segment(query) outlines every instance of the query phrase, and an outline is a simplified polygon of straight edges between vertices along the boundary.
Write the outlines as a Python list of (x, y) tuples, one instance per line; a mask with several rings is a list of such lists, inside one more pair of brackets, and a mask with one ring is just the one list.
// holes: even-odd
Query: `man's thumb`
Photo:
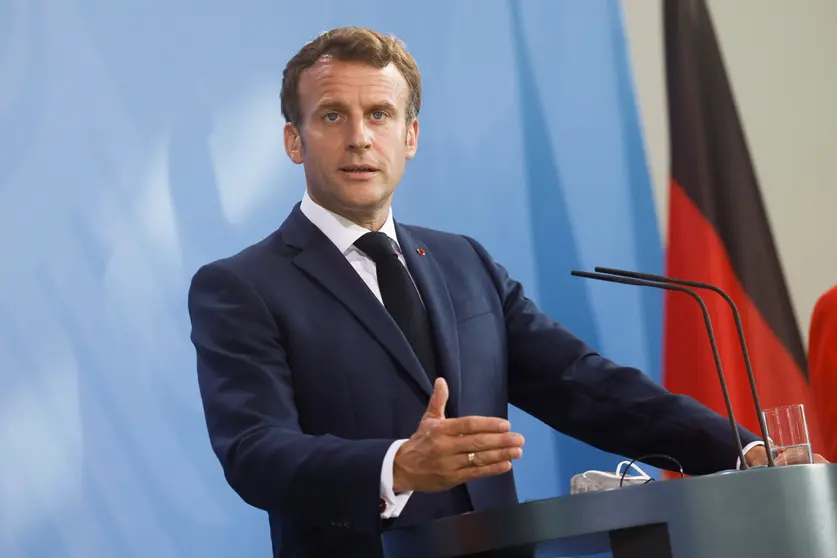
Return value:
[(427, 410), (424, 418), (434, 418), (441, 419), (445, 418), (445, 409), (449, 395), (448, 387), (446, 381), (442, 378), (437, 378), (434, 385), (434, 390), (429, 402)]

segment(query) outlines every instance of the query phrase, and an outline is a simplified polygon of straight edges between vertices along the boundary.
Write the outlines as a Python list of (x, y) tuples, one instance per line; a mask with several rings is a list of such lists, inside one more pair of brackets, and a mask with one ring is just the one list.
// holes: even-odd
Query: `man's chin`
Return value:
[(384, 187), (380, 184), (368, 183), (370, 184), (348, 184), (344, 190), (342, 198), (345, 203), (360, 208), (367, 208), (371, 209), (378, 208), (387, 204), (391, 197), (392, 191)]

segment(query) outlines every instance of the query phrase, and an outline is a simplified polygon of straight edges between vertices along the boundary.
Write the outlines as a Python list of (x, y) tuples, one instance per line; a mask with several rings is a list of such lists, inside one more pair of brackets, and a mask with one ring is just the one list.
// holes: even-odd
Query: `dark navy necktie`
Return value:
[(384, 305), (402, 331), (415, 353), (432, 384), (437, 376), (434, 345), (429, 318), (415, 285), (406, 268), (400, 261), (391, 240), (386, 234), (378, 232), (368, 232), (353, 244), (375, 262), (378, 282)]

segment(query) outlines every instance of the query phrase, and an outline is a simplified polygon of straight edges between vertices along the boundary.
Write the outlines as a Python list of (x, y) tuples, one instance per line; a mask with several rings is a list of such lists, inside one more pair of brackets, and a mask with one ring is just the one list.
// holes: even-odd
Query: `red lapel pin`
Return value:
[(425, 255), (425, 250), (422, 248), (418, 248), (417, 250), (418, 254), (423, 255), (421, 256)]

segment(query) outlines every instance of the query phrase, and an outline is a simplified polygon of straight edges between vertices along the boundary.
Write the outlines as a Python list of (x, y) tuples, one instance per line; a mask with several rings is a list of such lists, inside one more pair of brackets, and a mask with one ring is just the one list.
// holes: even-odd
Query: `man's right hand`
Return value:
[(443, 413), (448, 399), (448, 388), (445, 380), (440, 378), (435, 381), (434, 390), (426, 411), (415, 434), (399, 448), (394, 459), (393, 488), (396, 493), (405, 491), (434, 492), (446, 490), (473, 479), (498, 475), (511, 470), (511, 461), (522, 457), (523, 436), (510, 432), (510, 422), (499, 418), (474, 416), (451, 419), (446, 419)]

